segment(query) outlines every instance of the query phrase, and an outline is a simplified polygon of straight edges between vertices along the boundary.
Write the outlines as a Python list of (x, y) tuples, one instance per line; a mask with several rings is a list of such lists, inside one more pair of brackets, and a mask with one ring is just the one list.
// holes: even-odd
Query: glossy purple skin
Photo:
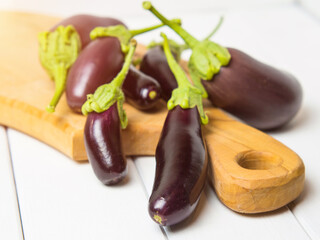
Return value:
[[(78, 58), (70, 69), (67, 80), (66, 89), (66, 96), (68, 105), (75, 112), (81, 112), (81, 107), (87, 99), (87, 94), (92, 94), (100, 86), (111, 81), (115, 78), (122, 68), (124, 60), (120, 44), (117, 38), (107, 37), (109, 38), (100, 38), (93, 41), (81, 52)], [(153, 79), (138, 71), (132, 65), (125, 80), (122, 89), (125, 95), (127, 101), (140, 110), (147, 110), (153, 108), (156, 104), (158, 102), (160, 90), (159, 84)], [(156, 98), (152, 99), (149, 97), (149, 93), (154, 90), (157, 94)]]
[[(129, 71), (123, 84), (123, 91), (125, 95), (127, 102), (132, 105), (136, 108), (142, 110), (148, 110), (154, 107), (159, 101), (160, 93), (161, 91), (159, 83), (153, 78), (143, 73), (131, 65)], [(155, 92), (156, 94), (154, 98), (150, 97), (150, 92)]]
[(85, 145), (88, 158), (91, 165), (97, 177), (103, 184), (110, 185), (117, 183), (124, 179), (127, 173), (127, 162), (122, 150), (121, 131), (121, 127), (117, 107), (117, 103), (114, 103), (109, 109), (104, 112), (100, 113), (93, 112), (88, 114), (85, 126), (84, 133)]
[(90, 33), (94, 28), (99, 26), (106, 27), (120, 24), (124, 25), (121, 21), (113, 18), (104, 17), (100, 17), (92, 15), (82, 14), (78, 14), (80, 15), (75, 15), (64, 19), (51, 28), (50, 31), (54, 31), (58, 26), (62, 25), (64, 26), (71, 25), (75, 28), (79, 35), (80, 36), (81, 44), (82, 49), (86, 47), (87, 43), (88, 45), (91, 40), (90, 37)]
[(161, 46), (157, 46), (148, 50), (144, 56), (140, 65), (140, 70), (146, 74), (154, 78), (160, 84), (161, 88), (161, 96), (166, 102), (171, 98), (171, 94), (173, 89), (177, 88), (177, 83), (175, 78), (167, 62), (165, 54)]
[(94, 93), (97, 88), (101, 85), (111, 81), (118, 74), (122, 67), (124, 59), (119, 42), (117, 38), (100, 38), (91, 42), (80, 54), (75, 62), (70, 69), (68, 74), (66, 88), (66, 96), (69, 107), (76, 112), (81, 112), (81, 108), (83, 104), (87, 99), (87, 94)]
[[(149, 202), (149, 214), (157, 223), (164, 226), (168, 226), (176, 224), (187, 218), (194, 210), (198, 202), (206, 180), (208, 164), (206, 149), (203, 138), (201, 128), (201, 124), (197, 108), (189, 109), (182, 109), (179, 105), (172, 110), (169, 111), (163, 127), (160, 139), (156, 151), (156, 171), (152, 193)], [(161, 218), (161, 222), (155, 220)]]
[(302, 100), (302, 90), (301, 86), (295, 77), (289, 74), (262, 63), (256, 60), (244, 53), (236, 49), (228, 48), (231, 55), (231, 60), (228, 66), (221, 68), (219, 73), (210, 81), (201, 81), (208, 93), (209, 98), (214, 105), (221, 108), (238, 117), (250, 125), (262, 130), (268, 130), (280, 127), (289, 122), (296, 114), (300, 108)]

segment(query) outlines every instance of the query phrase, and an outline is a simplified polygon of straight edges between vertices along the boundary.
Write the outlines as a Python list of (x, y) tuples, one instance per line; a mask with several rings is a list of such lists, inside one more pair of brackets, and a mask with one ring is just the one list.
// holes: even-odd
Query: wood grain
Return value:
[[(299, 156), (282, 144), (271, 137), (257, 130), (231, 118), (222, 111), (211, 107), (205, 103), (210, 120), (209, 124), (204, 127), (204, 131), (211, 161), (211, 170), (210, 179), (215, 190), (221, 201), (230, 208), (238, 212), (251, 213), (263, 212), (276, 209), (292, 201), (301, 193), (304, 183), (304, 165)], [(45, 108), (52, 96), (54, 89), (54, 83), (50, 80), (40, 65), (38, 59), (38, 51), (37, 34), (41, 31), (47, 30), (59, 20), (57, 18), (41, 15), (22, 13), (0, 12), (0, 36), (2, 40), (0, 47), (1, 54), (0, 65), (1, 86), (0, 91), (0, 124), (14, 128), (42, 141), (55, 148), (75, 160), (82, 161), (87, 159), (84, 146), (83, 131), (85, 117), (71, 112), (67, 106), (65, 97), (63, 96), (54, 114), (46, 113)], [(166, 114), (165, 108), (160, 104), (157, 110), (150, 112), (141, 112), (126, 104), (125, 108), (129, 121), (127, 129), (123, 131), (123, 144), (126, 155), (154, 155), (155, 150)], [(144, 51), (143, 46), (139, 46), (137, 53), (141, 55)]]

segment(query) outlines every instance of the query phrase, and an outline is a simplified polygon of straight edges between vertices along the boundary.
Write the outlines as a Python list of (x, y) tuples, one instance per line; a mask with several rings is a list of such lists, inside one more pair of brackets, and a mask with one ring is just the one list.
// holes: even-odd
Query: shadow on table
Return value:
[(264, 131), (269, 134), (276, 133), (283, 133), (296, 130), (297, 129), (304, 126), (309, 122), (312, 117), (312, 112), (307, 106), (303, 106), (302, 108), (294, 118), (287, 124), (282, 127), (272, 130)]

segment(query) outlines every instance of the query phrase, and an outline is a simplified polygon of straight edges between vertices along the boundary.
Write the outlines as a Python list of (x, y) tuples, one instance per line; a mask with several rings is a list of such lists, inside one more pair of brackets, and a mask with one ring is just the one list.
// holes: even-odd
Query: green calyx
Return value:
[(42, 65), (46, 70), (51, 78), (55, 81), (55, 92), (53, 97), (50, 103), (46, 109), (49, 112), (54, 112), (55, 108), (61, 97), (65, 89), (67, 74), (68, 70), (76, 60), (78, 56), (81, 46), (80, 38), (73, 26), (70, 25), (66, 27), (62, 26), (57, 27), (54, 32), (47, 32), (49, 31), (42, 32), (38, 35), (39, 47), (39, 53), (40, 61)]
[[(121, 46), (122, 52), (125, 53), (128, 51), (129, 47), (129, 43), (132, 38), (136, 36), (153, 30), (161, 27), (165, 25), (163, 24), (164, 23), (145, 28), (141, 29), (133, 30), (129, 30), (123, 25), (118, 25), (106, 27), (97, 27), (93, 29), (90, 33), (90, 38), (93, 40), (99, 37), (116, 37), (119, 39)], [(182, 24), (181, 23), (180, 19), (173, 19), (172, 21), (178, 24)]]
[(168, 64), (176, 79), (179, 87), (172, 91), (172, 95), (167, 104), (169, 111), (178, 105), (185, 109), (197, 107), (201, 120), (202, 124), (208, 124), (208, 118), (204, 111), (202, 103), (202, 91), (196, 87), (193, 86), (189, 81), (186, 74), (174, 58), (170, 50), (168, 40), (165, 34), (161, 32), (161, 35), (164, 39), (163, 47), (168, 63)]
[(128, 122), (127, 117), (123, 108), (123, 103), (125, 98), (122, 90), (121, 89), (123, 82), (125, 79), (130, 67), (136, 46), (136, 42), (133, 38), (130, 42), (128, 52), (125, 58), (125, 61), (121, 70), (118, 74), (110, 83), (102, 85), (96, 89), (96, 91), (92, 94), (87, 95), (87, 101), (83, 104), (82, 109), (82, 113), (85, 115), (93, 111), (99, 113), (103, 112), (107, 110), (116, 102), (117, 102), (119, 117), (121, 122), (121, 126), (123, 129), (126, 128)]
[(210, 36), (204, 40), (200, 41), (195, 38), (179, 25), (171, 22), (155, 9), (149, 1), (145, 1), (147, 2), (143, 2), (143, 7), (151, 12), (159, 19), (178, 34), (192, 50), (192, 54), (189, 61), (189, 65), (194, 69), (194, 73), (204, 80), (210, 80), (213, 76), (219, 72), (221, 66), (224, 66), (228, 64), (231, 58), (231, 56), (227, 49), (209, 40)]

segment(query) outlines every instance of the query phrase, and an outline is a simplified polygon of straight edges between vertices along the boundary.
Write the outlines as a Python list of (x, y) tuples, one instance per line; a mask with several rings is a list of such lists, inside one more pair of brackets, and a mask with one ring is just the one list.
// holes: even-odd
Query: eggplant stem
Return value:
[(143, 4), (144, 9), (148, 10), (151, 12), (166, 25), (168, 26), (178, 34), (186, 43), (192, 49), (197, 45), (199, 41), (190, 34), (183, 28), (178, 24), (169, 20), (162, 15), (159, 11), (157, 11), (149, 1), (144, 1)]
[(57, 66), (54, 71), (55, 89), (54, 95), (52, 98), (50, 103), (49, 104), (46, 108), (47, 112), (51, 113), (55, 111), (56, 106), (58, 103), (65, 89), (66, 83), (67, 74), (67, 70), (65, 66), (62, 64), (58, 66)]
[(170, 111), (178, 105), (179, 105), (184, 109), (192, 108), (197, 107), (201, 120), (203, 124), (208, 124), (208, 118), (203, 109), (202, 101), (202, 97), (203, 93), (200, 89), (192, 85), (188, 79), (186, 74), (174, 58), (170, 50), (169, 44), (167, 36), (163, 33), (160, 34), (164, 39), (163, 46), (164, 52), (166, 56), (168, 64), (172, 72), (175, 77), (178, 84), (177, 88), (173, 90), (172, 95), (167, 104), (167, 107)]
[(224, 18), (225, 17), (221, 16), (218, 23), (215, 27), (211, 32), (204, 40), (209, 40), (220, 28), (224, 20)]
[(123, 66), (121, 70), (117, 75), (112, 81), (111, 84), (112, 84), (116, 87), (117, 87), (121, 88), (124, 81), (129, 70), (132, 60), (135, 50), (137, 44), (136, 40), (132, 39), (130, 42), (130, 47), (125, 59)]

